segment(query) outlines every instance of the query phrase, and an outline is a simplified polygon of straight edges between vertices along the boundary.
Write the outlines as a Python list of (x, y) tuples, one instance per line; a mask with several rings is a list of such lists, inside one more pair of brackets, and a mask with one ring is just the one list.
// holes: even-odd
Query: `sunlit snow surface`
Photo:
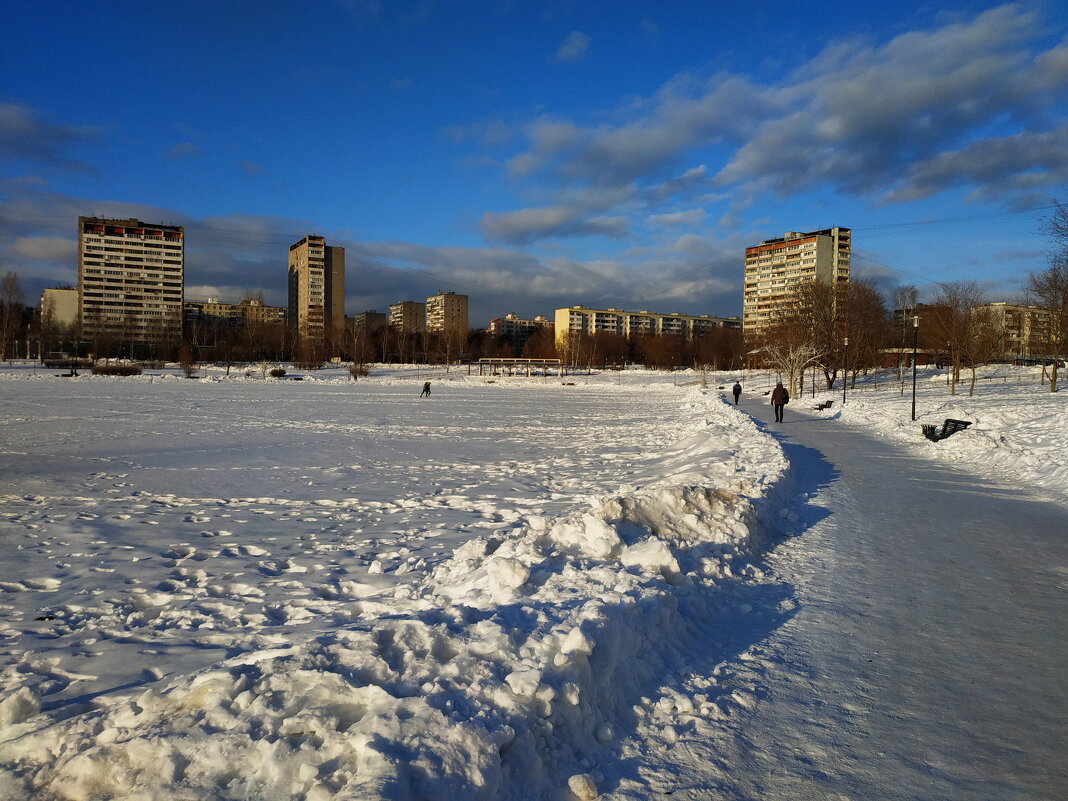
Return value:
[(758, 505), (786, 468), (778, 445), (706, 389), (675, 387), (676, 378), (528, 379), (492, 383), (462, 375), (435, 381), (431, 399), (418, 398), (418, 380), (319, 378), (302, 382), (209, 378), (62, 379), (21, 370), (4, 375), (3, 574), (1, 788), (8, 798), (271, 798), (545, 797), (596, 784), (640, 698), (668, 661), (683, 659), (692, 616), (708, 617), (750, 551)]
[[(742, 717), (756, 700), (715, 659), (740, 656), (792, 611), (790, 594), (749, 559), (772, 537), (791, 531), (787, 466), (778, 444), (693, 375), (609, 374), (560, 380), (434, 376), (431, 399), (417, 397), (425, 374), (377, 370), (370, 380), (346, 381), (343, 371), (324, 371), (302, 382), (222, 378), (217, 370), (191, 382), (168, 370), (161, 377), (59, 379), (50, 371), (0, 370), (4, 469), (0, 483), (0, 670), (0, 798), (252, 799), (565, 798), (627, 786), (639, 798), (643, 736), (668, 744), (694, 720)], [(884, 381), (819, 414), (866, 425), (923, 456), (971, 461), (1057, 494), (1065, 485), (1063, 402), (1042, 391), (1035, 372), (986, 374), (975, 398), (949, 397), (939, 379), (920, 378), (920, 421), (907, 419), (910, 394)], [(918, 425), (951, 416), (977, 421), (947, 447), (918, 438)], [(766, 377), (746, 377), (747, 397), (760, 396)]]

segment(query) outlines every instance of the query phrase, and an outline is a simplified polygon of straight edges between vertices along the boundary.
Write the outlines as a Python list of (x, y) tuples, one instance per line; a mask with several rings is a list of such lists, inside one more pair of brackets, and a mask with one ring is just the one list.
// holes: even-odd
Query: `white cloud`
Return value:
[(647, 223), (654, 226), (673, 227), (693, 224), (701, 221), (705, 216), (705, 211), (699, 208), (684, 211), (651, 215), (647, 217)]
[(540, 239), (549, 238), (591, 236), (597, 235), (618, 238), (625, 236), (628, 230), (628, 220), (621, 216), (589, 216), (587, 210), (580, 207), (556, 206), (527, 208), (505, 213), (484, 213), (478, 225), (486, 239), (492, 241), (501, 241), (513, 244), (525, 244)]
[(1022, 193), (1035, 192), (1051, 184), (1068, 186), (1068, 124), (1052, 132), (1026, 132), (1003, 138), (978, 140), (957, 151), (946, 151), (911, 165), (904, 186), (888, 194), (887, 201), (899, 202), (917, 199), (960, 185), (975, 185), (973, 197), (987, 201), (996, 201), (999, 195), (1013, 196)]
[(589, 36), (579, 31), (572, 31), (564, 40), (557, 49), (554, 55), (554, 60), (560, 62), (574, 62), (579, 60), (585, 56), (589, 49), (591, 40)]
[(76, 255), (76, 247), (73, 239), (56, 236), (35, 236), (33, 237), (19, 237), (13, 241), (12, 250), (15, 254), (23, 258), (36, 261), (67, 261), (73, 265)]
[[(512, 177), (548, 180), (562, 186), (630, 186), (651, 199), (654, 182), (689, 157), (723, 159), (710, 179), (724, 191), (732, 191), (743, 205), (759, 194), (771, 192), (785, 195), (819, 186), (862, 197), (904, 199), (938, 190), (935, 186), (976, 185), (973, 197), (991, 199), (1002, 193), (1064, 186), (1063, 175), (1052, 145), (1060, 136), (1048, 126), (1068, 97), (1068, 41), (1049, 47), (1043, 43), (1044, 21), (1027, 5), (1004, 5), (965, 20), (901, 34), (881, 43), (858, 37), (831, 43), (815, 58), (777, 83), (758, 83), (743, 75), (724, 73), (701, 79), (685, 73), (664, 84), (656, 94), (609, 113), (620, 122), (590, 124), (543, 114), (524, 129), (528, 145), (507, 162)], [(967, 151), (987, 156), (985, 170), (972, 169), (965, 161), (941, 155)], [(1028, 155), (1021, 137), (1038, 146)]]

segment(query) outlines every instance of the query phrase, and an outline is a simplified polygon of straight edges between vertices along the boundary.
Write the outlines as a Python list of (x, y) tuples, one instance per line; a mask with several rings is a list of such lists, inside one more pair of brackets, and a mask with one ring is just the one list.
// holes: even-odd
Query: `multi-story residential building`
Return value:
[(1038, 358), (1046, 355), (1044, 344), (1047, 338), (1047, 329), (1050, 319), (1049, 311), (1036, 306), (1017, 305), (1005, 302), (991, 302), (977, 308), (988, 309), (993, 313), (996, 323), (1003, 334), (1003, 357), (1007, 359), (1027, 359)]
[(389, 326), (403, 333), (416, 333), (426, 331), (426, 304), (414, 301), (403, 301), (389, 305)]
[(47, 316), (51, 325), (64, 328), (76, 325), (79, 318), (79, 292), (77, 287), (57, 287), (45, 289), (41, 294), (39, 308), (42, 319)]
[(492, 337), (505, 339), (517, 353), (526, 341), (539, 330), (544, 329), (553, 330), (554, 323), (543, 316), (537, 316), (531, 320), (520, 319), (515, 314), (507, 314), (504, 318), (492, 318), (488, 331)]
[(465, 334), (468, 330), (468, 296), (449, 292), (441, 292), (426, 299), (426, 328), (428, 332), (460, 331)]
[(78, 274), (79, 310), (83, 336), (90, 340), (104, 336), (118, 338), (127, 342), (146, 342), (177, 341), (181, 336), (184, 283), (184, 228), (180, 226), (156, 225), (133, 219), (122, 220), (93, 217), (78, 217)]
[(345, 319), (344, 310), (344, 248), (325, 245), (324, 237), (310, 235), (290, 246), (288, 260), (289, 282), (289, 324), (295, 329), (298, 339), (305, 343), (340, 343), (344, 330)]
[(644, 310), (633, 312), (615, 308), (603, 309), (593, 309), (582, 306), (573, 306), (555, 310), (555, 333), (558, 346), (563, 344), (568, 334), (584, 334), (607, 333), (620, 335), (629, 338), (641, 335), (676, 335), (686, 337), (697, 337), (717, 328), (741, 328), (741, 321), (737, 318), (720, 318), (707, 315), (694, 316), (677, 313), (659, 314)]
[[(972, 313), (988, 312), (992, 314), (993, 323), (1000, 335), (1002, 345), (1000, 358), (1011, 361), (1040, 359), (1049, 355), (1045, 349), (1050, 315), (1049, 311), (1037, 306), (1021, 305), (1002, 301), (982, 304), (972, 308)], [(921, 339), (926, 328), (936, 321), (943, 312), (937, 304), (921, 304), (907, 310), (897, 309), (893, 310), (893, 324), (897, 330), (911, 331), (909, 319), (914, 315), (919, 317)], [(929, 343), (929, 347), (936, 348), (937, 343)]]
[(806, 281), (821, 280), (833, 285), (850, 281), (851, 229), (840, 226), (811, 232), (789, 232), (780, 238), (766, 240), (757, 245), (746, 248), (744, 269), (743, 326), (746, 335), (756, 334), (773, 322), (776, 311), (798, 286)]
[(184, 318), (187, 324), (199, 322), (214, 322), (232, 325), (247, 323), (283, 324), (287, 321), (287, 308), (269, 306), (256, 299), (243, 299), (238, 304), (223, 303), (217, 298), (209, 298), (205, 301), (185, 301), (184, 306)]
[(389, 319), (387, 315), (373, 310), (358, 313), (353, 319), (353, 327), (362, 328), (372, 331), (384, 327), (389, 323)]

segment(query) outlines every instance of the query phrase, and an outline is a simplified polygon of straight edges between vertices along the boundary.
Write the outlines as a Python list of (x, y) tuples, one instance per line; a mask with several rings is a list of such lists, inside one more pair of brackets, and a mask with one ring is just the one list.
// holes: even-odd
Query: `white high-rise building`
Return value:
[(743, 330), (747, 336), (759, 332), (773, 321), (775, 312), (794, 289), (805, 281), (820, 280), (833, 285), (850, 280), (851, 228), (834, 227), (810, 232), (789, 232), (780, 238), (766, 240), (757, 245), (746, 248), (744, 269)]

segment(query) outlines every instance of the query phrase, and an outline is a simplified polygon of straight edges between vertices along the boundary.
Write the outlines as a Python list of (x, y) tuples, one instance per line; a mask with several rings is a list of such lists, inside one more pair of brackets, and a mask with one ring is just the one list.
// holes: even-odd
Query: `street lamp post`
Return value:
[(913, 326), (913, 333), (912, 374), (912, 420), (915, 421), (916, 417), (916, 386), (917, 364), (917, 349), (919, 320), (919, 316), (913, 316), (912, 320)]
[(848, 346), (849, 340), (846, 336), (843, 341), (844, 345), (843, 354), (843, 397), (842, 402), (844, 406), (846, 399), (847, 375), (848, 371)]

